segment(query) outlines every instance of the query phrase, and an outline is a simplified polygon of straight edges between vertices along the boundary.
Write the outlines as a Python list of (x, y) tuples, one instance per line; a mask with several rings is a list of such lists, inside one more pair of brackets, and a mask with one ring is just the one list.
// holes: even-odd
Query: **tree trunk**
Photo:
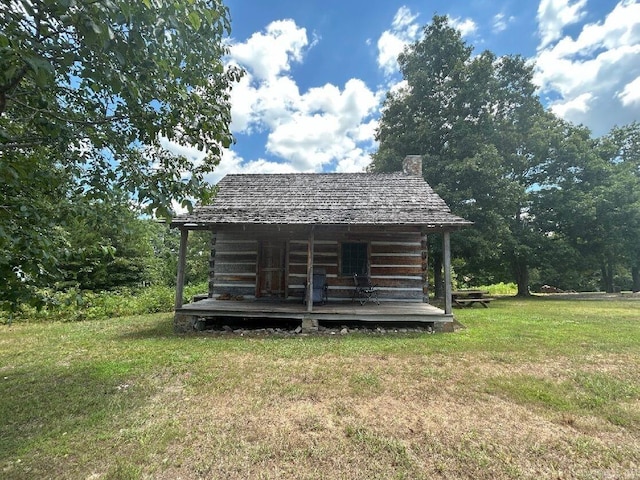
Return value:
[(529, 281), (529, 269), (526, 261), (516, 259), (514, 263), (514, 274), (517, 286), (517, 296), (521, 297), (525, 297), (530, 296)]
[(602, 264), (601, 270), (602, 274), (602, 286), (606, 293), (614, 293), (613, 278), (613, 269), (611, 266), (610, 261)]
[(439, 299), (443, 299), (445, 295), (444, 282), (444, 278), (442, 270), (442, 255), (438, 252), (432, 256), (433, 260), (434, 270), (434, 291), (435, 297)]
[(631, 267), (633, 284), (632, 287), (633, 292), (640, 292), (640, 265), (636, 265)]

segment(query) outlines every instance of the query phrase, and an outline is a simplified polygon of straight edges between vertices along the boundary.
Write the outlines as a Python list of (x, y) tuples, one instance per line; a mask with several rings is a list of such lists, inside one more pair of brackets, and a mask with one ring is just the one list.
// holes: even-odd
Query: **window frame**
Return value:
[[(340, 276), (345, 277), (353, 277), (354, 274), (363, 275), (369, 275), (370, 261), (370, 257), (369, 242), (361, 241), (340, 242), (339, 271)], [(346, 246), (354, 246), (356, 245), (362, 249), (359, 253), (363, 254), (362, 258), (364, 259), (363, 271), (353, 271), (353, 268), (357, 270), (358, 264), (353, 261), (353, 253), (349, 254), (351, 258), (349, 262), (345, 262)], [(347, 264), (351, 267), (349, 272), (345, 271), (345, 268)]]

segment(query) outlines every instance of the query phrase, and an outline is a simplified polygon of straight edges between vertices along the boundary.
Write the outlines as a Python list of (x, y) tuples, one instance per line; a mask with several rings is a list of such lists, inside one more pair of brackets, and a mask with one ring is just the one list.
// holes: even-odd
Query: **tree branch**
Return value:
[(31, 140), (33, 141), (12, 142), (4, 143), (0, 143), (0, 151), (4, 151), (16, 149), (31, 148), (42, 145), (44, 143), (43, 140)]
[(44, 116), (58, 120), (62, 122), (67, 122), (75, 125), (84, 126), (95, 126), (102, 125), (126, 119), (128, 115), (116, 115), (92, 121), (81, 120), (77, 120), (70, 118), (63, 118), (45, 109), (40, 109), (16, 100), (15, 103), (35, 113), (38, 113)]
[(0, 86), (0, 115), (2, 115), (6, 108), (6, 104), (7, 94), (17, 87), (17, 86), (26, 74), (28, 70), (26, 65), (22, 65), (24, 66), (17, 72), (12, 80), (5, 85)]

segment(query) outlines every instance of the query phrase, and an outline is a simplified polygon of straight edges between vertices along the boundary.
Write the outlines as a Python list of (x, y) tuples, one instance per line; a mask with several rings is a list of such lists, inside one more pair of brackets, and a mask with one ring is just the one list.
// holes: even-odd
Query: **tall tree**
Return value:
[[(139, 204), (158, 214), (168, 214), (174, 201), (190, 206), (191, 198), (205, 198), (210, 192), (202, 178), (218, 164), (222, 148), (231, 144), (229, 90), (242, 74), (238, 68), (223, 66), (222, 57), (227, 53), (224, 36), (230, 32), (229, 12), (220, 0), (144, 0), (137, 2), (122, 0), (4, 0), (0, 5), (0, 165), (6, 192), (0, 209), (3, 213), (0, 234), (0, 247), (8, 257), (2, 265), (15, 287), (26, 286), (47, 268), (46, 256), (54, 254), (40, 238), (53, 235), (55, 219), (43, 205), (58, 201), (46, 181), (34, 180), (34, 171), (46, 178), (60, 173), (86, 194), (97, 197), (115, 187), (131, 194)], [(196, 146), (207, 153), (202, 162), (173, 154), (162, 147), (165, 140)], [(8, 245), (30, 244), (30, 248), (18, 255)], [(14, 196), (25, 185), (29, 184), (30, 195)], [(14, 304), (17, 296), (4, 293), (2, 299)], [(37, 212), (38, 222), (32, 222), (31, 212)]]
[[(180, 232), (170, 228), (167, 224), (156, 223), (150, 224), (151, 242), (154, 257), (151, 261), (151, 274), (148, 281), (155, 284), (171, 286), (175, 286), (177, 278), (177, 268), (180, 239)], [(209, 259), (211, 252), (211, 231), (192, 231), (190, 235), (186, 253), (185, 284), (206, 282), (209, 274)]]
[(620, 214), (620, 223), (622, 240), (620, 244), (625, 264), (630, 268), (632, 279), (632, 288), (634, 292), (640, 292), (640, 123), (635, 122), (624, 127), (614, 128), (608, 136), (607, 143), (613, 146), (610, 150), (610, 160), (616, 168), (616, 176), (614, 180), (616, 187), (615, 192), (619, 193), (617, 210)]
[(538, 189), (536, 193), (536, 222), (545, 235), (551, 242), (550, 250), (545, 254), (547, 264), (542, 269), (547, 279), (544, 283), (550, 283), (564, 289), (580, 289), (598, 287), (593, 282), (593, 271), (598, 269), (601, 233), (597, 221), (591, 187), (596, 183), (600, 183), (606, 166), (598, 154), (597, 143), (592, 137), (589, 129), (558, 121), (558, 127), (549, 138), (549, 143), (554, 147), (548, 161), (537, 174)]
[(530, 194), (538, 164), (546, 158), (545, 129), (551, 125), (552, 117), (546, 113), (536, 95), (532, 79), (532, 67), (520, 56), (497, 57), (487, 50), (472, 58), (473, 49), (462, 40), (460, 32), (450, 26), (446, 17), (434, 16), (432, 22), (424, 28), (423, 38), (407, 48), (399, 57), (399, 65), (407, 86), (387, 95), (377, 134), (380, 149), (374, 154), (372, 169), (376, 171), (398, 170), (400, 160), (407, 154), (418, 153), (424, 155), (424, 177), (450, 205), (455, 212), (475, 222), (473, 229), (458, 235), (458, 254), (466, 258), (468, 270), (492, 272), (496, 281), (507, 275), (517, 281), (519, 294), (528, 295), (528, 273), (543, 237), (530, 223), (532, 200)]
[(599, 139), (591, 138), (589, 130), (567, 124), (564, 136), (554, 152), (554, 158), (545, 168), (540, 183), (542, 187), (539, 194), (542, 207), (539, 214), (547, 225), (545, 229), (548, 235), (560, 238), (576, 252), (580, 260), (579, 270), (585, 278), (599, 278), (600, 288), (611, 293), (615, 289), (616, 277), (620, 272), (631, 272), (633, 279), (633, 289), (640, 289), (640, 281), (638, 277), (640, 225), (640, 125), (636, 123), (625, 127), (615, 128), (607, 135)]

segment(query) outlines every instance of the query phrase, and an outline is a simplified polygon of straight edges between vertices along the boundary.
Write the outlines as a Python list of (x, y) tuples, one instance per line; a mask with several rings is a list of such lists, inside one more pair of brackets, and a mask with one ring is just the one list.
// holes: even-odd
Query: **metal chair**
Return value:
[(352, 298), (352, 303), (357, 297), (362, 306), (369, 301), (373, 301), (378, 305), (380, 304), (377, 293), (377, 285), (373, 285), (369, 277), (362, 275), (354, 274), (354, 282), (355, 286)]
[[(313, 274), (312, 302), (314, 303), (326, 304), (328, 300), (328, 286), (325, 271), (321, 269), (317, 269)], [(306, 287), (305, 289), (304, 301), (306, 304)]]

